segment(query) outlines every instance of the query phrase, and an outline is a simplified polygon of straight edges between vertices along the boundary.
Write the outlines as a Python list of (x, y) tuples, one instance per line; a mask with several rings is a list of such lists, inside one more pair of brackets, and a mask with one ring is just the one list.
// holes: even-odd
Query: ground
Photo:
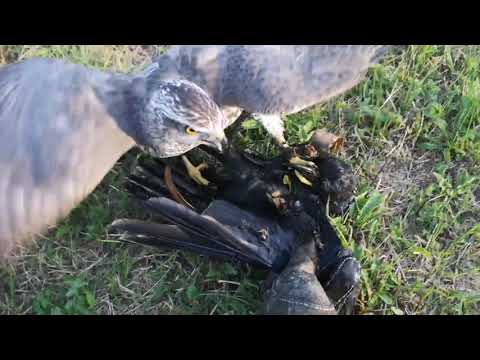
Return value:
[[(306, 141), (314, 129), (324, 127), (346, 138), (344, 158), (351, 162), (361, 181), (354, 207), (342, 218), (332, 219), (346, 246), (351, 247), (363, 266), (362, 289), (357, 310), (359, 314), (470, 314), (480, 313), (480, 79), (480, 46), (411, 46), (404, 52), (390, 55), (383, 64), (370, 71), (366, 81), (344, 95), (314, 109), (289, 117), (287, 133), (290, 142)], [(255, 314), (261, 311), (261, 286), (264, 274), (236, 264), (216, 262), (187, 253), (155, 250), (144, 247), (118, 244), (109, 239), (106, 228), (116, 217), (142, 217), (143, 213), (124, 192), (123, 183), (134, 153), (130, 153), (123, 158), (88, 199), (22, 257), (15, 266), (0, 269), (0, 314)], [(36, 55), (63, 58), (102, 69), (136, 71), (147, 64), (153, 54), (162, 51), (163, 46), (28, 46), (2, 45), (0, 49), (0, 65)], [(247, 122), (241, 134), (244, 144), (269, 152), (272, 148), (272, 141), (254, 120)]]

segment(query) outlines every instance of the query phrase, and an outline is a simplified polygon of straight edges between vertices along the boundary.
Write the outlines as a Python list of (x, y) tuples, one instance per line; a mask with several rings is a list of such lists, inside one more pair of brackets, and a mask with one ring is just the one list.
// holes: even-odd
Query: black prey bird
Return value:
[[(343, 248), (325, 213), (324, 195), (328, 195), (320, 184), (327, 174), (316, 179), (311, 178), (314, 187), (305, 187), (292, 173), (289, 165), (282, 156), (269, 161), (253, 159), (230, 148), (222, 156), (200, 149), (195, 149), (189, 155), (197, 160), (208, 163), (209, 175), (216, 187), (210, 193), (199, 187), (187, 177), (181, 164), (148, 159), (143, 161), (136, 174), (132, 175), (129, 190), (142, 200), (149, 211), (159, 216), (165, 223), (130, 220), (119, 220), (112, 224), (112, 231), (122, 240), (159, 247), (188, 250), (211, 257), (234, 260), (270, 271), (265, 303), (267, 313), (334, 313), (328, 298), (341, 313), (351, 313), (359, 290), (359, 280), (360, 266), (349, 250)], [(348, 178), (348, 167), (337, 159), (312, 158), (320, 170), (325, 170), (340, 178)], [(343, 186), (346, 192), (351, 191), (351, 187)], [(174, 181), (174, 191), (169, 179)]]

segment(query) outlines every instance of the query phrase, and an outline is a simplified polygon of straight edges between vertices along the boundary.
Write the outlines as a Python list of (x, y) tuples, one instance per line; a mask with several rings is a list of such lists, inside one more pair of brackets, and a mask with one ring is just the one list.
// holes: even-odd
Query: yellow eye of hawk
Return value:
[(185, 130), (187, 134), (192, 135), (197, 135), (198, 133), (198, 132), (194, 130), (194, 129), (190, 127), (186, 127), (186, 129)]

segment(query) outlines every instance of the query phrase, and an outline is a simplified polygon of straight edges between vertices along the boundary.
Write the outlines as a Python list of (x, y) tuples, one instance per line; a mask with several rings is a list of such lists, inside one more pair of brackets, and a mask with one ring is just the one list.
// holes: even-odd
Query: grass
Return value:
[[(344, 243), (353, 249), (363, 266), (362, 287), (358, 308), (359, 314), (479, 314), (480, 307), (480, 46), (411, 46), (403, 54), (394, 54), (369, 73), (367, 80), (346, 94), (324, 105), (290, 117), (287, 126), (287, 135), (291, 142), (306, 141), (314, 129), (324, 127), (347, 138), (347, 145), (343, 157), (352, 163), (360, 181), (355, 204), (345, 217), (332, 219)], [(109, 242), (105, 227), (118, 217), (145, 215), (130, 200), (123, 189), (123, 182), (134, 153), (129, 153), (119, 162), (94, 193), (13, 266), (0, 269), (0, 314), (255, 314), (261, 311), (261, 291), (262, 275), (247, 267), (213, 261), (187, 253), (154, 250), (138, 246), (127, 246)], [(162, 50), (162, 46), (19, 46), (0, 46), (0, 64), (34, 56), (45, 56), (63, 58), (102, 69), (134, 71), (148, 63), (152, 54)], [(266, 152), (272, 151), (272, 144), (264, 130), (251, 120), (241, 134), (245, 145)]]

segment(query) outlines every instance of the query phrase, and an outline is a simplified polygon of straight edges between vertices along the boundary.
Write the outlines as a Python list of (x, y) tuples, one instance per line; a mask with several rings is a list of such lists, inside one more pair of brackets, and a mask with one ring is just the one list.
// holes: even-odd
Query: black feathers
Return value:
[[(325, 205), (315, 189), (307, 189), (292, 177), (288, 166), (281, 158), (265, 161), (242, 155), (230, 148), (223, 156), (214, 157), (198, 148), (187, 155), (192, 158), (209, 159), (209, 177), (216, 186), (214, 190), (192, 194), (187, 185), (177, 187), (196, 209), (192, 210), (165, 197), (151, 198), (144, 202), (147, 209), (164, 220), (165, 224), (148, 223), (131, 220), (123, 220), (115, 222), (112, 229), (121, 239), (158, 247), (186, 250), (211, 257), (234, 260), (268, 270), (285, 281), (284, 271), (299, 271), (296, 267), (292, 270), (292, 257), (300, 247), (312, 244), (315, 250), (311, 260), (306, 261), (315, 265), (312, 274), (301, 272), (307, 278), (313, 276), (318, 279), (332, 301), (340, 310), (346, 303), (350, 312), (358, 292), (360, 267), (349, 251), (342, 247), (339, 239), (325, 214)], [(166, 166), (172, 166), (175, 174), (185, 182), (189, 181), (182, 172), (182, 168), (175, 166), (175, 159), (164, 162), (149, 160), (140, 165), (140, 177), (137, 170), (134, 182), (129, 188), (144, 199), (150, 198), (149, 194), (158, 193), (168, 196), (170, 190), (154, 174)], [(284, 176), (290, 176), (294, 186), (291, 192), (284, 182)], [(306, 294), (322, 294), (312, 283)], [(302, 262), (297, 264), (301, 268), (310, 268)], [(291, 286), (300, 285), (297, 278)], [(286, 285), (282, 282), (281, 289), (285, 290)], [(318, 159), (320, 165), (323, 160)], [(149, 173), (147, 177), (141, 175)]]

